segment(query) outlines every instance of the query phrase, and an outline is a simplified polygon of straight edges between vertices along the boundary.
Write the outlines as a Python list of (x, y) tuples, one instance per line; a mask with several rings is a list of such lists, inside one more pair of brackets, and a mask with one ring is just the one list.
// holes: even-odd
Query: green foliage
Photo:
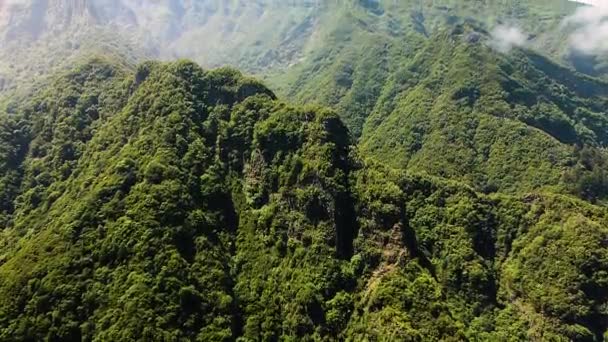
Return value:
[(585, 146), (576, 151), (578, 163), (570, 170), (564, 174), (564, 182), (569, 185), (569, 189), (571, 193), (589, 201), (594, 202), (606, 198), (607, 194), (608, 184), (607, 170), (608, 166), (604, 149), (596, 149)]
[[(202, 341), (313, 340), (454, 340), (599, 340), (608, 328), (606, 321), (608, 259), (605, 254), (607, 209), (571, 197), (541, 192), (526, 195), (482, 194), (464, 183), (417, 174), (365, 157), (366, 149), (357, 149), (337, 113), (318, 107), (295, 107), (279, 102), (268, 88), (232, 69), (205, 71), (192, 62), (146, 63), (131, 71), (98, 58), (58, 77), (41, 92), (11, 105), (0, 121), (0, 169), (3, 229), (0, 235), (0, 340), (198, 340)], [(578, 149), (573, 168), (587, 172), (605, 161), (597, 148)], [(478, 98), (474, 86), (470, 83), (459, 86), (456, 98)], [(484, 124), (494, 127), (491, 117)]]

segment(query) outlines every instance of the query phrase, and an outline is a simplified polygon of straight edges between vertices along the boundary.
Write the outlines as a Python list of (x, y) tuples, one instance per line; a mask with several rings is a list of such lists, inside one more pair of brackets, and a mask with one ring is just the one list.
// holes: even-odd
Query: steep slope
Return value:
[(483, 195), (460, 183), (406, 173), (361, 158), (337, 114), (320, 108), (296, 108), (278, 101), (269, 89), (229, 68), (205, 72), (192, 62), (145, 63), (133, 71), (99, 58), (59, 76), (39, 95), (9, 104), (10, 113), (0, 115), (0, 140), (2, 189), (3, 230), (0, 236), (0, 340), (337, 340), (377, 339), (382, 340), (601, 340), (606, 330), (607, 210), (576, 199), (539, 192), (521, 196)]
[(475, 30), (466, 27), (433, 36), (434, 42), (417, 51), (415, 55), (388, 79), (369, 118), (365, 122), (361, 143), (362, 152), (396, 167), (405, 167), (439, 176), (464, 180), (480, 189), (506, 191), (511, 192), (572, 183), (572, 179), (563, 179), (564, 173), (576, 169), (580, 156), (578, 149), (584, 146), (602, 154), (601, 150), (608, 142), (605, 134), (608, 122), (605, 111), (608, 92), (608, 84), (570, 71), (531, 51), (513, 51), (508, 55), (497, 54), (479, 41), (471, 41), (471, 37), (477, 34)]
[[(606, 211), (565, 197), (536, 194), (517, 197), (479, 195), (460, 184), (391, 172), (372, 163), (358, 174), (356, 185), (362, 207), (359, 214), (361, 225), (360, 234), (355, 244), (364, 261), (376, 258), (372, 265), (378, 265), (373, 274), (363, 281), (346, 334), (354, 339), (427, 340), (471, 340), (475, 341), (520, 340), (542, 341), (553, 340), (601, 341), (605, 327), (594, 326), (604, 320), (605, 312), (597, 304), (606, 300), (601, 278), (603, 273), (589, 270), (605, 262)], [(591, 272), (582, 276), (585, 269)]]
[[(7, 3), (3, 34), (6, 69), (10, 79), (25, 77), (11, 85), (28, 84), (27, 80), (61, 65), (67, 66), (94, 51), (115, 54), (132, 65), (145, 56), (179, 57), (189, 56), (206, 65), (233, 64), (264, 76), (266, 81), (283, 97), (300, 104), (317, 103), (334, 109), (360, 144), (363, 153), (393, 166), (464, 181), (481, 191), (519, 193), (535, 189), (551, 188), (553, 192), (572, 193), (593, 202), (606, 197), (606, 156), (602, 149), (606, 145), (605, 83), (579, 74), (554, 63), (548, 56), (567, 65), (577, 66), (568, 45), (568, 29), (562, 23), (579, 5), (566, 1), (541, 1), (532, 3), (491, 1), (480, 3), (476, 1), (360, 1), (349, 5), (335, 2), (280, 4), (257, 1), (245, 3), (218, 1), (144, 3), (114, 0), (106, 2), (51, 1)], [(528, 34), (524, 50), (498, 51), (492, 48), (500, 38), (488, 32), (500, 24), (517, 28)], [(35, 62), (43, 55), (45, 63)]]
[(106, 25), (96, 16), (91, 4), (96, 2), (78, 0), (45, 0), (41, 1), (0, 1), (0, 91), (6, 91), (27, 86), (32, 82), (64, 67), (69, 67), (82, 57), (102, 53), (108, 55), (113, 54), (132, 63), (152, 55), (149, 50), (138, 44), (128, 35), (122, 34), (123, 30)]
[[(311, 49), (299, 63), (267, 81), (295, 103), (318, 103), (334, 108), (360, 143), (362, 153), (394, 166), (464, 181), (481, 191), (517, 193), (544, 188), (556, 192), (574, 193), (585, 199), (594, 201), (606, 197), (606, 136), (606, 82), (589, 77), (557, 63), (574, 66), (581, 60), (567, 47), (568, 34), (562, 20), (578, 6), (572, 3), (458, 2), (393, 3), (380, 2), (331, 13), (332, 25), (321, 25), (321, 44), (311, 43)], [(510, 27), (530, 35), (521, 42), (504, 45), (491, 29), (501, 22)]]

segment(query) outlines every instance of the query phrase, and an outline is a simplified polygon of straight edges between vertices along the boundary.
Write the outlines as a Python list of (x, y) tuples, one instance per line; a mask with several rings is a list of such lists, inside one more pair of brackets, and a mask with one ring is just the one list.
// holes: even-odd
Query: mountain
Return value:
[[(323, 67), (323, 75), (328, 75), (348, 59), (370, 52), (364, 48), (395, 44), (413, 47), (439, 29), (468, 21), (478, 22), (490, 30), (502, 22), (519, 27), (527, 34), (531, 45), (568, 64), (579, 66), (590, 72), (603, 73), (600, 63), (595, 63), (593, 58), (572, 58), (567, 42), (567, 29), (561, 24), (579, 5), (566, 0), (543, 0), (532, 3), (517, 1), (463, 1), (445, 0), (433, 1), (409, 0), (396, 2), (383, 0), (321, 1), (305, 1), (289, 2), (265, 0), (242, 1), (238, 0), (153, 1), (147, 2), (132, 0), (7, 0), (0, 3), (0, 88), (9, 89), (55, 69), (59, 66), (73, 64), (76, 57), (102, 51), (117, 54), (134, 62), (149, 58), (190, 58), (207, 67), (231, 65), (261, 76), (281, 79), (274, 84), (282, 92), (313, 96), (314, 86), (321, 79), (310, 77), (313, 71)], [(284, 77), (288, 80), (299, 79), (298, 83), (284, 82)], [(304, 85), (302, 78), (312, 81)]]
[[(379, 2), (375, 10), (361, 7), (331, 15), (335, 24), (323, 40), (324, 45), (311, 49), (310, 56), (287, 71), (268, 79), (268, 83), (280, 89), (279, 93), (298, 103), (317, 103), (334, 108), (358, 140), (363, 155), (389, 165), (465, 182), (483, 192), (520, 193), (549, 188), (555, 192), (575, 193), (584, 198), (595, 201), (605, 196), (606, 98), (607, 90), (605, 81), (577, 70), (572, 66), (582, 60), (564, 42), (568, 41), (563, 22), (576, 5), (571, 3), (539, 2), (532, 4), (486, 2), (473, 4), (465, 1), (451, 4), (429, 3), (414, 10), (411, 5)], [(502, 21), (506, 30), (539, 33), (505, 47), (492, 23)], [(490, 15), (491, 9), (503, 17)]]
[(246, 1), (205, 0), (191, 1), (161, 1), (147, 2), (128, 0), (14, 0), (0, 3), (0, 76), (3, 80), (0, 88), (11, 89), (32, 79), (62, 66), (68, 66), (84, 56), (101, 52), (105, 54), (110, 52), (134, 63), (149, 58), (170, 59), (189, 56), (206, 65), (247, 65), (247, 71), (257, 71), (273, 67), (282, 67), (296, 60), (301, 52), (303, 36), (309, 37), (312, 32), (315, 14), (323, 10), (307, 2), (288, 4), (266, 0)]
[(350, 1), (270, 1), (0, 0), (0, 251), (0, 341), (200, 340), (205, 341), (351, 340), (424, 341), (598, 341), (608, 339), (608, 227), (607, 84), (602, 57), (573, 50), (569, 22), (582, 6), (569, 1)]
[[(550, 188), (559, 193), (571, 193), (592, 201), (601, 200), (607, 194), (605, 182), (607, 162), (602, 149), (606, 146), (605, 130), (606, 84), (601, 78), (601, 64), (574, 52), (569, 45), (569, 28), (563, 24), (581, 5), (567, 1), (538, 1), (533, 3), (493, 1), (381, 1), (276, 3), (261, 0), (244, 3), (237, 1), (164, 1), (145, 3), (129, 0), (95, 1), (23, 1), (4, 2), (4, 19), (0, 21), (0, 35), (7, 48), (0, 48), (0, 74), (7, 90), (22, 84), (26, 89), (33, 78), (54, 69), (69, 66), (93, 54), (111, 55), (132, 66), (146, 57), (166, 58), (189, 57), (206, 66), (233, 65), (261, 76), (281, 97), (301, 105), (314, 103), (335, 109), (366, 155), (392, 166), (463, 181), (480, 191), (517, 193)], [(520, 40), (506, 42), (496, 27), (521, 34)]]
[(426, 45), (432, 45), (437, 35), (447, 31), (456, 30), (463, 25), (473, 25), (485, 34), (484, 44), (492, 40), (499, 41), (504, 37), (488, 37), (493, 29), (501, 25), (517, 29), (522, 35), (520, 44), (543, 52), (555, 59), (569, 65), (570, 50), (567, 42), (568, 30), (562, 27), (564, 19), (576, 11), (577, 5), (567, 1), (536, 1), (532, 3), (516, 1), (411, 1), (360, 1), (352, 6), (337, 6), (320, 16), (317, 36), (322, 37), (310, 41), (303, 59), (285, 71), (279, 71), (277, 76), (270, 73), (269, 82), (292, 100), (299, 102), (318, 102), (335, 107), (349, 115), (345, 120), (357, 136), (361, 133), (365, 118), (372, 110), (384, 86), (385, 80), (397, 72)]
[[(463, 180), (483, 191), (521, 192), (546, 187), (568, 187), (573, 179), (564, 176), (581, 162), (580, 148), (594, 149), (600, 156), (608, 142), (605, 135), (607, 124), (605, 112), (608, 87), (606, 82), (588, 77), (555, 64), (550, 60), (530, 50), (514, 50), (508, 55), (497, 53), (480, 42), (471, 42), (471, 37), (477, 37), (479, 31), (468, 26), (451, 31), (445, 31), (434, 36), (432, 42), (417, 50), (416, 55), (401, 66), (384, 82), (373, 108), (364, 123), (361, 138), (361, 148), (363, 152), (395, 167), (402, 167), (448, 178)], [(603, 162), (596, 165), (601, 168)]]
[(482, 195), (463, 183), (393, 169), (363, 156), (336, 112), (318, 107), (295, 107), (281, 102), (266, 86), (231, 69), (204, 70), (192, 62), (146, 63), (134, 69), (99, 57), (56, 76), (37, 93), (10, 103), (0, 118), (0, 167), (3, 228), (0, 238), (0, 340), (424, 340), (601, 340), (608, 329), (606, 319), (608, 255), (604, 244), (608, 236), (607, 208), (570, 197), (541, 191), (520, 195)]

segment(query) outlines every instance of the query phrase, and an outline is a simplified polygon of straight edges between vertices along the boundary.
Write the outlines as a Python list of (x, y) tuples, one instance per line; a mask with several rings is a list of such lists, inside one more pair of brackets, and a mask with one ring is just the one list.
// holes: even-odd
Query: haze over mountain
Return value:
[(285, 65), (297, 59), (297, 53), (301, 52), (303, 43), (298, 41), (300, 35), (310, 35), (314, 17), (322, 8), (303, 2), (294, 2), (288, 5), (280, 1), (156, 1), (152, 2), (127, 0), (101, 1), (78, 0), (74, 1), (48, 0), (40, 1), (24, 0), (0, 3), (0, 40), (2, 63), (0, 70), (8, 83), (14, 76), (31, 76), (32, 72), (42, 72), (61, 63), (64, 59), (84, 54), (112, 51), (129, 59), (191, 57), (206, 65), (247, 63), (250, 71), (276, 64)]
[[(361, 29), (396, 38), (404, 42), (410, 41), (412, 32), (427, 35), (442, 27), (469, 20), (480, 23), (487, 32), (503, 22), (520, 30), (530, 45), (566, 62), (571, 56), (564, 34), (563, 19), (574, 12), (577, 5), (565, 0), (550, 1), (544, 0), (529, 4), (518, 1), (469, 1), (441, 0), (437, 1), (411, 0), (397, 2), (364, 0), (338, 1), (212, 0), (182, 1), (90, 0), (10, 0), (0, 2), (0, 74), (4, 80), (4, 88), (15, 86), (13, 80), (43, 73), (82, 54), (112, 51), (133, 61), (148, 58), (170, 59), (183, 57), (192, 59), (205, 66), (231, 65), (262, 75), (288, 71), (296, 65), (309, 64), (315, 53), (333, 43), (331, 37), (347, 37)], [(355, 17), (374, 28), (353, 26)]]
[(605, 79), (603, 33), (605, 10), (565, 1), (453, 1), (276, 1), (0, 0), (0, 72), (4, 91), (0, 97), (0, 341), (190, 341), (602, 341), (608, 339), (608, 83)]

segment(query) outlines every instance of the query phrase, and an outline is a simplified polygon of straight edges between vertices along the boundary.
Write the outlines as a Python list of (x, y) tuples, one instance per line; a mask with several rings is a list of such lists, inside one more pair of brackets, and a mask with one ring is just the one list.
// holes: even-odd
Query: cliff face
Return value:
[[(294, 20), (293, 13), (300, 13), (304, 16), (325, 7), (311, 4), (284, 4), (265, 1), (229, 1), (207, 0), (150, 1), (128, 0), (2, 0), (0, 4), (0, 39), (7, 41), (19, 39), (31, 41), (51, 36), (56, 36), (78, 28), (99, 26), (110, 27), (115, 30), (129, 28), (129, 34), (157, 39), (158, 44), (162, 43), (177, 46), (194, 36), (211, 40), (218, 39), (210, 35), (205, 36), (204, 33), (220, 33), (221, 38), (234, 33), (253, 35), (253, 27), (257, 30), (263, 29), (263, 21), (273, 21), (275, 31), (286, 28), (275, 25), (281, 22), (277, 14), (284, 12), (285, 18)], [(297, 28), (299, 22), (290, 22)]]

